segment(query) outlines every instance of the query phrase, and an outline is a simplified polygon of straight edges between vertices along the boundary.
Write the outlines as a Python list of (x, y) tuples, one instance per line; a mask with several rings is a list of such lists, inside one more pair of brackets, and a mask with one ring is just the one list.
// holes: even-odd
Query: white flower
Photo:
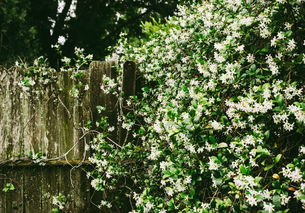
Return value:
[(162, 131), (161, 124), (158, 120), (153, 126), (155, 131), (158, 133), (161, 133)]
[(209, 170), (219, 170), (217, 169), (221, 166), (219, 164), (215, 162), (215, 160), (210, 157), (209, 158)]
[(113, 126), (109, 127), (108, 130), (109, 132), (113, 132), (115, 129), (115, 127)]
[(302, 175), (299, 168), (295, 168), (295, 170), (289, 175), (292, 181), (295, 182), (301, 182), (303, 179)]
[(186, 190), (186, 187), (178, 181), (176, 184), (176, 187), (175, 187), (178, 192), (181, 192)]
[(204, 210), (205, 208), (205, 210), (210, 208), (210, 204), (208, 203), (202, 203), (201, 206)]
[(302, 174), (299, 168), (297, 166), (292, 172), (292, 169), (287, 167), (288, 168), (283, 168), (282, 170), (283, 176), (288, 178), (291, 179), (292, 182), (301, 182), (303, 179)]
[(280, 60), (282, 59), (283, 55), (282, 53), (277, 53), (276, 58)]
[(252, 196), (254, 195), (246, 195), (247, 201), (250, 205), (251, 206), (257, 206), (257, 204), (258, 200), (254, 197)]
[(247, 61), (250, 63), (254, 63), (255, 62), (255, 58), (253, 54), (248, 54), (247, 57)]
[(161, 153), (161, 151), (159, 151), (157, 147), (153, 146), (152, 148), (151, 146), (151, 152), (149, 156), (148, 155), (148, 159), (155, 160), (157, 160)]
[(191, 176), (188, 176), (184, 181), (185, 184), (188, 184), (192, 182), (192, 180)]
[(271, 91), (269, 89), (265, 89), (263, 93), (264, 100), (265, 99), (269, 99), (271, 96)]
[(100, 187), (99, 186), (102, 182), (102, 180), (100, 179), (93, 179), (91, 182), (91, 186), (96, 189)]
[(239, 52), (242, 52), (244, 49), (244, 45), (239, 45), (236, 50)]
[(215, 49), (219, 51), (223, 50), (224, 48), (225, 50), (225, 45), (222, 43), (215, 43), (214, 46)]
[(297, 198), (303, 195), (301, 191), (299, 190), (298, 190), (294, 192), (294, 197)]
[(226, 59), (221, 55), (220, 55), (215, 52), (214, 51), (214, 56), (215, 60), (219, 63), (221, 63), (225, 62)]
[(283, 128), (287, 131), (292, 131), (294, 128), (294, 123), (285, 122), (283, 126)]
[(292, 24), (291, 24), (287, 22), (285, 24), (285, 29), (287, 30), (291, 30)]
[(145, 210), (143, 211), (147, 210), (147, 212), (150, 212), (148, 211), (154, 207), (154, 204), (150, 202), (147, 202), (145, 206)]
[(214, 120), (215, 121), (212, 121), (210, 125), (211, 125), (214, 130), (222, 130), (224, 126), (220, 123)]
[(255, 138), (251, 135), (247, 135), (241, 142), (243, 146), (251, 145), (254, 146), (255, 144)]
[(33, 86), (37, 83), (32, 79), (30, 79), (28, 83), (32, 86)]
[(295, 49), (296, 45), (296, 43), (294, 39), (290, 39), (292, 40), (289, 40), (287, 48), (287, 50), (291, 51)]
[(61, 45), (64, 45), (65, 41), (66, 43), (66, 38), (63, 36), (59, 36), (58, 39), (57, 43)]
[(250, 26), (252, 24), (253, 20), (253, 18), (251, 17), (244, 17), (246, 18), (242, 18), (240, 21), (240, 24), (243, 25)]
[(261, 195), (265, 198), (263, 199), (271, 200), (272, 199), (271, 196), (271, 192), (267, 189), (263, 191)]
[(288, 108), (291, 113), (294, 114), (301, 111), (301, 108), (292, 104), (292, 106), (291, 104)]
[(279, 40), (285, 39), (285, 36), (283, 32), (278, 32), (277, 37)]
[(277, 38), (275, 36), (271, 41), (271, 46), (273, 46), (271, 47), (276, 46)]
[(61, 59), (62, 62), (67, 64), (68, 63), (72, 62), (71, 61), (71, 59), (65, 56), (63, 56), (65, 57)]
[(277, 0), (275, 1), (282, 4), (286, 3), (287, 0)]
[(290, 199), (290, 196), (289, 196), (282, 194), (280, 195), (281, 201), (281, 205), (287, 205)]
[(263, 207), (265, 211), (269, 212), (267, 213), (272, 213), (274, 210), (274, 205), (273, 204), (264, 202), (263, 205), (265, 206)]
[(165, 190), (168, 195), (171, 196), (175, 193), (174, 192), (172, 188), (168, 187), (165, 189)]
[(165, 161), (163, 161), (161, 162), (160, 163), (160, 167), (163, 171), (164, 170), (173, 163)]
[(212, 63), (210, 64), (209, 65), (209, 70), (213, 73), (217, 73), (218, 72), (218, 68), (217, 64), (213, 63)]
[(166, 181), (165, 180), (161, 180), (160, 182), (162, 186), (165, 186), (166, 185)]
[(299, 149), (299, 151), (301, 154), (305, 154), (305, 146), (301, 146)]

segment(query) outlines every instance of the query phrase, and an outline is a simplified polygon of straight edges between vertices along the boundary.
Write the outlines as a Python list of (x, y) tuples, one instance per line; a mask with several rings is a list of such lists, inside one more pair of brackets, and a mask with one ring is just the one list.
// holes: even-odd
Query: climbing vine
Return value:
[[(91, 54), (87, 55), (84, 53), (84, 49), (76, 47), (74, 53), (74, 57), (70, 58), (63, 56), (61, 60), (61, 65), (59, 70), (50, 67), (47, 59), (41, 56), (34, 60), (33, 64), (29, 64), (21, 61), (17, 61), (15, 65), (22, 73), (22, 78), (19, 84), (23, 90), (25, 95), (29, 95), (34, 93), (38, 94), (44, 91), (43, 87), (47, 87), (49, 85), (58, 81), (58, 72), (71, 72), (71, 77), (75, 82), (73, 87), (70, 92), (73, 97), (77, 98), (83, 95), (86, 90), (90, 89), (88, 85), (84, 84), (84, 80), (83, 77), (85, 73), (84, 68), (88, 67), (93, 58)], [(60, 55), (60, 46), (57, 45), (55, 48)]]
[[(305, 56), (305, 5), (304, 0), (249, 1), (233, 0), (211, 0), (188, 7), (180, 7), (178, 12), (163, 25), (156, 21), (152, 24), (144, 24), (145, 30), (148, 34), (146, 39), (131, 42), (123, 36), (115, 51), (119, 58), (118, 72), (122, 73), (122, 64), (127, 60), (134, 60), (138, 65), (139, 75), (143, 80), (142, 94), (128, 100), (128, 107), (133, 110), (125, 115), (120, 115), (119, 119), (132, 137), (119, 147), (109, 140), (110, 131), (114, 129), (103, 120), (103, 131), (92, 141), (91, 148), (96, 152), (90, 159), (96, 169), (91, 174), (96, 178), (91, 182), (94, 188), (107, 194), (99, 207), (128, 209), (127, 202), (131, 212), (251, 212), (255, 211), (274, 212), (302, 211), (305, 207), (305, 142), (304, 138), (305, 112), (304, 80)], [(121, 92), (119, 87), (117, 93), (119, 100)]]

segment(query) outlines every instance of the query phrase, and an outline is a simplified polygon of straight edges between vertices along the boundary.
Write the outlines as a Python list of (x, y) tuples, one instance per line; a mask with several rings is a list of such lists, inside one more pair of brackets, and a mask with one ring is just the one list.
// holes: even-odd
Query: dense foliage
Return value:
[(87, 52), (91, 53), (101, 60), (109, 53), (108, 47), (115, 45), (121, 32), (128, 32), (129, 37), (141, 35), (140, 23), (147, 20), (151, 17), (158, 17), (162, 18), (172, 14), (178, 3), (185, 2), (184, 0), (157, 1), (135, 0), (48, 0), (41, 1), (39, 0), (2, 0), (0, 3), (0, 63), (9, 65), (19, 58), (28, 61), (42, 55), (48, 58), (52, 66), (56, 68), (60, 62), (60, 57), (52, 47), (58, 43), (62, 45), (62, 50), (64, 55), (71, 57), (73, 54), (75, 46), (85, 48)]
[[(95, 153), (91, 160), (96, 166), (96, 170), (92, 173), (95, 177), (91, 184), (98, 190), (110, 195), (102, 201), (101, 206), (121, 206), (120, 202), (130, 200), (132, 212), (254, 212), (302, 212), (305, 207), (305, 141), (304, 137), (305, 113), (304, 81), (305, 55), (305, 0), (248, 1), (234, 0), (211, 0), (191, 7), (180, 7), (178, 13), (165, 24), (146, 25), (150, 37), (137, 46), (131, 44), (123, 37), (116, 51), (120, 56), (120, 64), (127, 60), (135, 60), (139, 66), (139, 75), (145, 80), (141, 95), (130, 99), (129, 106), (133, 111), (119, 118), (124, 121), (124, 126), (133, 137), (120, 147), (108, 139), (109, 132), (103, 132), (91, 143)], [(109, 88), (111, 92), (116, 86), (114, 81)], [(102, 121), (103, 128), (113, 129)]]

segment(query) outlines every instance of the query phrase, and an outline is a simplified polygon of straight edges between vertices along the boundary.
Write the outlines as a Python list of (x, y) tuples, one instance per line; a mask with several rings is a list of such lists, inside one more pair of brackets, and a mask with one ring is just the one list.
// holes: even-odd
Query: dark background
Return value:
[[(102, 60), (109, 52), (109, 46), (115, 46), (121, 32), (126, 32), (129, 37), (138, 37), (142, 36), (141, 27), (141, 22), (148, 21), (153, 17), (163, 20), (168, 16), (172, 15), (179, 3), (186, 3), (191, 1), (179, 0), (79, 0), (77, 1), (75, 13), (76, 17), (67, 20), (68, 12), (73, 0), (65, 0), (65, 6), (62, 12), (58, 14), (57, 10), (58, 4), (58, 0), (0, 0), (0, 65), (10, 66), (18, 59), (25, 61), (31, 61), (35, 58), (42, 55), (48, 58), (51, 65), (54, 67), (58, 66), (59, 56), (51, 46), (57, 43), (59, 36), (64, 36), (68, 39), (62, 47), (62, 54), (69, 57), (73, 54), (75, 46), (80, 47), (85, 49), (86, 53), (93, 54), (95, 59)], [(51, 35), (50, 31), (52, 24), (52, 20), (56, 21)], [(117, 19), (116, 13), (122, 14), (122, 18)]]

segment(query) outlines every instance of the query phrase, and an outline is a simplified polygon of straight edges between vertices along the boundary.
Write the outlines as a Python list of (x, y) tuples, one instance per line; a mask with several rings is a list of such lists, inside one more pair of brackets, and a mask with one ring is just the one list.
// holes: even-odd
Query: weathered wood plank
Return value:
[[(8, 198), (7, 196), (7, 202), (11, 202), (11, 205), (12, 213), (18, 213), (22, 212), (23, 208), (23, 170), (22, 168), (18, 168), (17, 171), (15, 168), (11, 168), (9, 172), (9, 176), (12, 177), (12, 183), (14, 184), (15, 190), (12, 191), (8, 194), (12, 197)], [(9, 207), (8, 209), (10, 209)]]
[(4, 212), (4, 206), (5, 200), (4, 195), (2, 191), (3, 187), (3, 180), (4, 178), (2, 174), (1, 173), (1, 169), (0, 172), (0, 212)]
[(6, 177), (7, 175), (2, 171), (4, 170), (0, 170), (0, 212), (1, 212), (5, 213), (6, 199), (6, 193), (2, 191), (5, 185), (6, 181)]
[(86, 160), (53, 160), (43, 161), (43, 165), (42, 165), (38, 163), (34, 163), (33, 161), (29, 159), (24, 159), (26, 160), (10, 160), (0, 163), (0, 168), (3, 167), (24, 167), (28, 166), (33, 167), (52, 166), (75, 166), (79, 166), (90, 165), (91, 163), (90, 161)]
[(43, 212), (51, 212), (54, 207), (55, 207), (52, 203), (52, 197), (58, 195), (58, 194), (60, 190), (58, 186), (58, 174), (59, 168), (56, 167), (52, 168), (49, 167), (42, 171), (42, 184), (43, 182), (42, 191), (42, 195), (41, 193), (42, 199), (42, 208)]
[(127, 98), (135, 95), (136, 87), (136, 71), (137, 67), (135, 63), (131, 61), (128, 61), (124, 63), (123, 83), (122, 88), (123, 88), (124, 96)]
[[(126, 61), (123, 67), (123, 79), (122, 90), (124, 94), (122, 104), (122, 111), (125, 115), (132, 110), (128, 107), (127, 101), (130, 96), (134, 96), (136, 92), (136, 70), (137, 68), (135, 63), (131, 61)], [(120, 145), (124, 144), (129, 138), (130, 137), (127, 130), (122, 128), (122, 126), (120, 123), (119, 128), (119, 141)]]
[(39, 168), (34, 168), (32, 169), (24, 169), (23, 173), (24, 175), (24, 184), (23, 182), (24, 190), (24, 200), (25, 212), (41, 212), (41, 177), (40, 173)]

